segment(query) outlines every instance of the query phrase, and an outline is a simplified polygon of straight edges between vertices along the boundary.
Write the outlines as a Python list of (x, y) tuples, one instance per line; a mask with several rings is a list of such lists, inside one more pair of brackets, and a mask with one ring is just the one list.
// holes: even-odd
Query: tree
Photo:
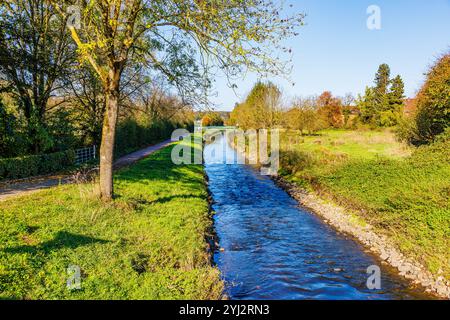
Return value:
[(237, 105), (230, 116), (232, 123), (238, 124), (242, 129), (252, 129), (273, 128), (281, 123), (282, 94), (281, 90), (276, 85), (271, 82), (266, 82), (258, 81), (253, 87), (243, 103)]
[(66, 79), (64, 93), (76, 121), (75, 125), (81, 136), (81, 141), (88, 145), (91, 144), (100, 145), (101, 139), (101, 131), (104, 113), (106, 108), (104, 96), (102, 90), (102, 86), (92, 69), (87, 66), (80, 66), (77, 70)]
[(363, 123), (368, 124), (373, 124), (377, 112), (377, 108), (375, 98), (375, 93), (373, 88), (371, 87), (366, 87), (364, 96), (359, 96), (357, 100), (357, 104), (359, 109), (360, 109), (360, 118)]
[(417, 96), (417, 112), (415, 118), (418, 136), (422, 143), (428, 143), (433, 141), (437, 136), (441, 134), (450, 127), (450, 53), (447, 53), (437, 60), (427, 73), (425, 82)]
[(207, 127), (212, 125), (212, 120), (210, 116), (208, 115), (206, 115), (202, 117), (201, 122), (203, 127)]
[(350, 117), (352, 113), (352, 109), (354, 108), (355, 100), (354, 96), (350, 93), (348, 93), (341, 99), (342, 105), (342, 111), (344, 118), (344, 125), (346, 128), (349, 124)]
[(221, 113), (215, 112), (208, 112), (207, 116), (209, 116), (210, 120), (210, 126), (222, 126), (224, 125), (224, 121), (220, 114)]
[(386, 64), (381, 64), (375, 76), (375, 87), (367, 87), (364, 96), (358, 99), (358, 105), (361, 111), (360, 118), (362, 122), (376, 126), (387, 127), (392, 126), (397, 124), (401, 116), (402, 109), (404, 104), (404, 84), (399, 74), (394, 79), (390, 79), (390, 67)]
[(17, 140), (19, 137), (19, 133), (15, 130), (17, 130), (17, 120), (14, 115), (8, 111), (0, 96), (0, 157), (16, 155), (19, 147)]
[(146, 84), (147, 85), (141, 87), (137, 92), (138, 95), (141, 101), (143, 109), (143, 113), (145, 114), (154, 121), (173, 121), (177, 123), (194, 123), (195, 115), (192, 106), (173, 94), (170, 94), (170, 90), (166, 86), (162, 79), (153, 79)]
[(316, 110), (317, 104), (316, 100), (313, 96), (308, 98), (298, 98), (294, 101), (293, 106), (291, 109), (284, 113), (285, 123), (289, 129), (299, 130), (302, 135), (306, 132), (309, 134), (312, 134), (317, 131), (326, 127), (327, 125), (319, 115), (317, 109)]
[(242, 128), (246, 129), (247, 128), (252, 128), (254, 124), (254, 119), (252, 111), (245, 102), (241, 103), (236, 103), (234, 108), (230, 115), (230, 124)]
[(399, 74), (395, 78), (390, 81), (390, 85), (388, 93), (386, 94), (387, 100), (387, 108), (380, 111), (378, 119), (378, 125), (385, 127), (390, 127), (398, 124), (403, 110), (404, 102), (404, 84), (402, 79)]
[(74, 52), (70, 45), (70, 38), (65, 31), (65, 21), (61, 18), (54, 19), (55, 9), (50, 0), (3, 0), (0, 5), (0, 83), (4, 84), (15, 96), (26, 120), (28, 129), (28, 138), (30, 142), (30, 152), (39, 153), (52, 144), (45, 121), (45, 116), (48, 109), (48, 102), (52, 95), (61, 88), (61, 80), (65, 77), (74, 58)]
[[(81, 28), (69, 27), (71, 35), (77, 45), (81, 61), (90, 64), (101, 81), (106, 103), (106, 108), (102, 131), (102, 139), (100, 151), (100, 190), (102, 199), (110, 200), (113, 196), (112, 166), (114, 142), (119, 100), (121, 76), (127, 63), (131, 58), (140, 60), (151, 68), (163, 74), (184, 95), (191, 95), (210, 85), (208, 63), (212, 61), (230, 77), (237, 75), (247, 70), (263, 73), (282, 74), (287, 70), (285, 65), (279, 60), (272, 58), (273, 49), (282, 49), (281, 41), (296, 34), (296, 28), (302, 24), (303, 14), (285, 18), (281, 16), (282, 6), (271, 1), (252, 1), (232, 0), (228, 1), (168, 0), (98, 0), (98, 1), (81, 1)], [(60, 8), (60, 13), (66, 16), (64, 8)]]
[[(64, 93), (67, 107), (72, 114), (77, 130), (81, 136), (81, 140), (85, 144), (89, 145), (91, 144), (100, 145), (103, 119), (106, 108), (106, 103), (101, 81), (97, 77), (95, 71), (88, 65), (74, 66), (75, 71), (64, 80), (65, 87), (63, 93)], [(157, 87), (160, 83), (155, 79), (150, 80), (141, 66), (129, 63), (122, 73), (122, 80), (120, 86), (119, 111), (119, 117), (126, 118), (130, 116), (134, 111), (138, 111), (142, 113), (147, 113), (148, 117), (154, 120), (162, 116), (162, 110), (156, 110), (162, 106), (161, 100), (166, 98), (165, 91)], [(170, 101), (165, 105), (168, 109), (177, 104)]]
[(390, 82), (390, 67), (386, 64), (381, 64), (375, 76), (374, 98), (377, 105), (377, 109), (380, 111), (384, 111), (389, 109), (388, 93), (388, 89)]
[(252, 116), (254, 120), (253, 124), (250, 128), (254, 129), (271, 128), (280, 123), (281, 96), (282, 97), (281, 90), (276, 85), (271, 82), (263, 82), (259, 81), (254, 85), (245, 102), (246, 107), (251, 109)]
[(333, 97), (330, 91), (326, 91), (321, 94), (317, 100), (317, 104), (319, 109), (319, 114), (323, 119), (328, 126), (335, 128), (341, 127), (343, 123), (342, 104), (339, 98)]
[(404, 104), (404, 84), (402, 79), (400, 75), (397, 75), (391, 82), (391, 84), (390, 89), (388, 94), (390, 109), (400, 111)]

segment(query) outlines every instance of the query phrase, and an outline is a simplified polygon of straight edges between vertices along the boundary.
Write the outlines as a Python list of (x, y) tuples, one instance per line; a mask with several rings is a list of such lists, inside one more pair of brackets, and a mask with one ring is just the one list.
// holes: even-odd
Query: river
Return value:
[[(380, 261), (365, 251), (363, 247), (351, 239), (335, 231), (307, 209), (303, 208), (283, 190), (277, 186), (269, 177), (260, 175), (258, 170), (249, 165), (224, 164), (220, 157), (236, 158), (235, 151), (222, 139), (217, 139), (214, 143), (204, 146), (205, 169), (209, 179), (209, 188), (213, 198), (214, 222), (221, 249), (215, 253), (214, 259), (226, 284), (226, 294), (231, 299), (409, 299), (425, 298), (424, 295), (409, 288), (405, 281), (399, 277), (389, 267), (381, 265)], [(381, 269), (381, 289), (368, 290), (366, 283), (369, 276), (367, 268), (373, 265), (379, 265)], [(225, 154), (217, 154), (217, 143)]]

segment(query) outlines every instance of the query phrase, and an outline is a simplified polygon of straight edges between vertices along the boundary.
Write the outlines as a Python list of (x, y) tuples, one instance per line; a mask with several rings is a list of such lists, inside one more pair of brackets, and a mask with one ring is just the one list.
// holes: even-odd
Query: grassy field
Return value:
[(320, 152), (331, 152), (335, 154), (342, 154), (352, 158), (369, 159), (379, 156), (384, 156), (392, 158), (401, 158), (411, 155), (412, 148), (396, 141), (394, 134), (389, 131), (374, 131), (328, 130), (323, 130), (316, 136), (303, 136), (291, 133), (283, 136), (289, 141), (301, 147), (301, 150)]
[[(198, 165), (174, 166), (170, 159), (171, 146), (121, 171), (115, 175), (117, 201), (107, 206), (96, 198), (93, 184), (67, 185), (0, 203), (0, 298), (5, 299), (216, 299), (221, 296), (222, 288), (218, 270), (211, 266), (206, 239), (212, 224), (208, 211), (207, 195), (202, 167)], [(81, 268), (81, 290), (68, 290), (66, 285), (69, 275), (67, 269), (71, 264)]]
[(449, 141), (438, 143), (413, 150), (395, 141), (393, 134), (388, 131), (379, 132), (373, 131), (366, 132), (336, 130), (322, 132), (320, 136), (302, 137), (295, 133), (287, 133), (282, 136), (281, 172), (287, 179), (321, 194), (351, 209), (355, 209), (363, 219), (376, 227), (379, 233), (387, 234), (402, 251), (422, 262), (431, 272), (441, 274), (450, 280), (450, 253), (448, 249), (450, 244), (450, 147)]

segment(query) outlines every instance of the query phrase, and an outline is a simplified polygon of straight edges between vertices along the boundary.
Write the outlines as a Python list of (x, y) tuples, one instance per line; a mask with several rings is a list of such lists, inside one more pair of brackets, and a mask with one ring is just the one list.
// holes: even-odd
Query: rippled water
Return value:
[[(215, 254), (215, 260), (227, 285), (227, 294), (232, 299), (405, 299), (424, 298), (422, 294), (409, 290), (404, 282), (387, 269), (381, 266), (382, 277), (381, 284), (382, 290), (370, 290), (365, 286), (369, 275), (365, 272), (369, 266), (380, 264), (374, 257), (366, 253), (360, 245), (333, 230), (314, 215), (301, 207), (284, 191), (275, 185), (271, 179), (260, 175), (258, 171), (249, 166), (241, 165), (211, 164), (215, 148), (217, 161), (217, 148), (212, 144), (205, 147), (205, 167), (209, 180), (209, 186), (214, 201), (213, 208), (215, 212), (215, 228), (219, 238), (221, 250)], [(235, 157), (234, 151), (220, 139), (215, 144), (221, 144), (226, 153), (218, 156)]]

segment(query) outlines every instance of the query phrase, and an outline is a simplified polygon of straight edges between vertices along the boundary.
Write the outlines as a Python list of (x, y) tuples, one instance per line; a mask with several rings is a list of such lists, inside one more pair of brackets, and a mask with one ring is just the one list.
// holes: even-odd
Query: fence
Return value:
[(75, 150), (76, 157), (75, 162), (78, 165), (84, 163), (85, 163), (91, 160), (96, 159), (96, 147), (94, 144), (93, 146), (79, 149)]

